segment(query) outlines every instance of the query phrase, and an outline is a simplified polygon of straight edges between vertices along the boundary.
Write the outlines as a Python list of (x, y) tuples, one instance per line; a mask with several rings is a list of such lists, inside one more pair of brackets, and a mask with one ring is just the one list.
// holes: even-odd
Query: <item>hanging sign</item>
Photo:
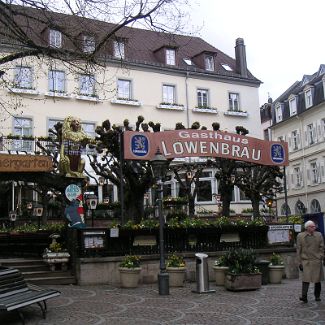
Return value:
[(49, 172), (53, 170), (53, 165), (51, 157), (47, 156), (37, 155), (26, 155), (0, 154), (0, 172)]
[(65, 194), (68, 200), (71, 201), (77, 199), (78, 196), (81, 195), (82, 192), (80, 187), (78, 185), (74, 184), (71, 184), (67, 186), (65, 190)]

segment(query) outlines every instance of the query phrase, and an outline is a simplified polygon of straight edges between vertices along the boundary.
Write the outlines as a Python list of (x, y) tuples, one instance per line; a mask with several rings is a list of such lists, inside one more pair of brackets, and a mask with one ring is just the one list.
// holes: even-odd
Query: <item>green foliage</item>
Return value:
[(244, 213), (252, 213), (253, 212), (253, 208), (245, 208), (244, 210), (243, 208), (241, 212)]
[(226, 256), (222, 255), (223, 256), (219, 256), (216, 260), (215, 259), (214, 266), (220, 266), (225, 267), (223, 266), (228, 266), (227, 263)]
[(13, 228), (0, 228), (0, 232), (13, 232), (17, 233), (30, 232), (46, 231), (53, 232), (60, 232), (66, 227), (65, 224), (52, 224), (42, 225), (41, 228), (38, 228), (38, 225), (34, 224), (25, 224), (27, 225), (23, 225)]
[(255, 265), (256, 255), (254, 251), (250, 249), (236, 248), (237, 249), (232, 249), (226, 252), (225, 255), (225, 262), (228, 267), (229, 267), (229, 272), (236, 274), (249, 273), (255, 273), (259, 272)]
[(167, 267), (185, 267), (185, 261), (183, 257), (175, 254), (173, 254), (169, 256), (167, 260)]
[(136, 268), (140, 267), (140, 257), (136, 255), (126, 255), (120, 264), (120, 267), (129, 268)]
[(271, 265), (283, 265), (283, 260), (281, 256), (280, 255), (273, 252), (273, 253), (270, 259)]
[(61, 244), (57, 242), (52, 242), (49, 246), (50, 251), (53, 252), (61, 252), (63, 248)]
[(286, 223), (299, 224), (303, 224), (304, 222), (303, 218), (304, 217), (300, 216), (293, 215), (288, 217), (288, 221), (287, 223), (287, 218), (285, 216), (278, 218), (278, 222), (281, 223)]
[(139, 222), (141, 223), (135, 223), (131, 220), (130, 220), (125, 224), (120, 228), (124, 229), (133, 229), (135, 230), (140, 229), (157, 228), (159, 227), (159, 223), (158, 220), (154, 219), (143, 219)]

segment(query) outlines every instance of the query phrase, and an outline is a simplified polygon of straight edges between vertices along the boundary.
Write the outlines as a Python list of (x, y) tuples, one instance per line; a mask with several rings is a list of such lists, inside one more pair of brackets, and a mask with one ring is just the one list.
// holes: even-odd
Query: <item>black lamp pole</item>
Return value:
[(157, 190), (158, 194), (158, 198), (156, 202), (158, 206), (159, 222), (159, 240), (160, 262), (160, 271), (158, 275), (158, 287), (159, 295), (169, 295), (169, 275), (166, 271), (165, 259), (164, 242), (164, 231), (165, 221), (163, 215), (162, 207), (163, 191), (163, 183), (162, 178), (164, 177), (169, 163), (167, 159), (163, 156), (158, 148), (154, 158), (150, 161), (153, 175), (157, 181), (158, 188)]

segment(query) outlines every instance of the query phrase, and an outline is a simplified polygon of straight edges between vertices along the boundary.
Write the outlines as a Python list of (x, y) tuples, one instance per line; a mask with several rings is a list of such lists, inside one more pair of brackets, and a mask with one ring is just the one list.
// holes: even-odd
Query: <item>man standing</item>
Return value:
[(299, 299), (305, 303), (308, 303), (307, 295), (310, 281), (314, 283), (314, 293), (316, 301), (320, 301), (321, 286), (321, 282), (324, 278), (322, 261), (324, 257), (324, 241), (321, 232), (315, 232), (316, 227), (313, 221), (310, 220), (305, 223), (305, 231), (297, 235), (297, 253), (299, 265), (299, 269), (302, 271), (302, 295)]

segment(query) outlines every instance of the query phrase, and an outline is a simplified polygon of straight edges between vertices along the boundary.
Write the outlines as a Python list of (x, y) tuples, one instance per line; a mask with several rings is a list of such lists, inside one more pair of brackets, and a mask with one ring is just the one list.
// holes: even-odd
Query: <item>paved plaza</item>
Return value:
[[(48, 311), (46, 320), (42, 319), (40, 309), (37, 305), (22, 309), (26, 319), (26, 325), (58, 325), (62, 324), (77, 325), (96, 325), (105, 324), (128, 325), (168, 325), (232, 324), (236, 325), (247, 324), (273, 324), (282, 325), (325, 324), (325, 284), (321, 296), (322, 302), (315, 302), (311, 286), (309, 294), (309, 301), (306, 305), (298, 300), (301, 284), (300, 280), (285, 280), (279, 285), (265, 285), (258, 291), (235, 292), (226, 291), (223, 287), (215, 287), (211, 281), (210, 289), (216, 289), (216, 293), (198, 294), (191, 292), (196, 287), (195, 283), (188, 283), (182, 288), (170, 288), (170, 296), (158, 296), (157, 285), (141, 285), (135, 289), (123, 289), (107, 285), (99, 286), (78, 286), (72, 285), (51, 287), (61, 291), (61, 296), (48, 300)], [(17, 325), (21, 323), (16, 313), (0, 314), (0, 325)]]

